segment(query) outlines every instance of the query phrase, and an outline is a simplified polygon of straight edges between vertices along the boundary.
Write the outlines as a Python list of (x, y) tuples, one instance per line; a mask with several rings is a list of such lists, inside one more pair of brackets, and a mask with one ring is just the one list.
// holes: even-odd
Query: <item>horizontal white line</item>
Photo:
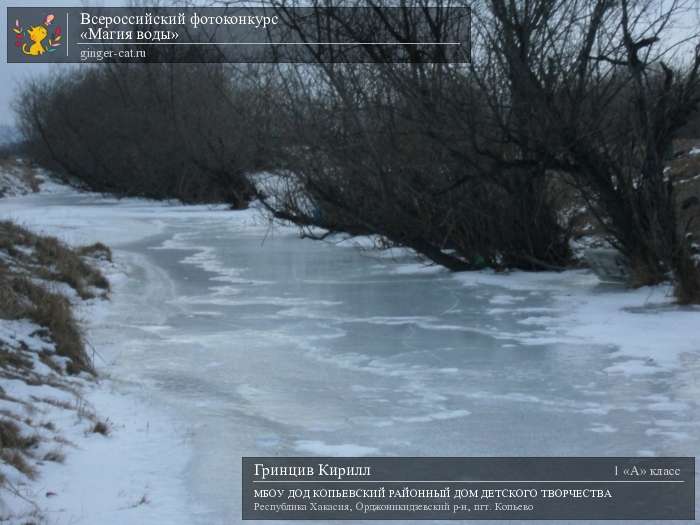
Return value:
[(143, 43), (127, 42), (77, 42), (76, 45), (136, 45), (140, 46), (145, 45), (237, 45), (381, 45), (385, 46), (410, 45), (416, 46), (421, 45), (437, 45), (441, 46), (462, 45), (462, 42), (443, 42), (439, 43), (431, 42), (410, 42), (406, 43), (392, 42), (190, 42), (147, 42)]
[(252, 483), (578, 483), (582, 484), (589, 483), (685, 483), (685, 480), (253, 480)]

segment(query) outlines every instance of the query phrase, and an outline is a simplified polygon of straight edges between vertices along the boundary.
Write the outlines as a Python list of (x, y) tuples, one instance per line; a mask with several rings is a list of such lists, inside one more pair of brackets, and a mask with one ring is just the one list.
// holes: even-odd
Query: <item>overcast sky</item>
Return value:
[[(15, 117), (9, 107), (17, 89), (21, 94), (22, 84), (33, 75), (42, 75), (54, 68), (74, 67), (70, 65), (56, 65), (29, 63), (25, 64), (7, 64), (6, 36), (3, 34), (0, 56), (0, 103), (0, 125), (8, 125), (13, 123)], [(63, 0), (51, 2), (50, 0), (4, 0), (0, 9), (0, 20), (5, 31), (9, 30), (5, 6), (41, 7), (51, 5), (65, 7), (88, 5), (124, 5), (124, 2), (84, 1), (69, 1)]]
[[(21, 90), (22, 80), (27, 78), (28, 75), (39, 75), (49, 70), (48, 64), (7, 64), (7, 50), (5, 42), (7, 36), (3, 33), (2, 44), (2, 49), (0, 59), (0, 78), (3, 80), (0, 83), (0, 124), (11, 124), (14, 118), (10, 110), (10, 103), (15, 91), (15, 86), (18, 86)], [(21, 6), (42, 5), (43, 2), (29, 1), (17, 2), (10, 0), (3, 3), (7, 6)], [(7, 25), (7, 10), (3, 8), (0, 11), (0, 19), (5, 32), (10, 26)], [(64, 2), (56, 2), (57, 6)]]

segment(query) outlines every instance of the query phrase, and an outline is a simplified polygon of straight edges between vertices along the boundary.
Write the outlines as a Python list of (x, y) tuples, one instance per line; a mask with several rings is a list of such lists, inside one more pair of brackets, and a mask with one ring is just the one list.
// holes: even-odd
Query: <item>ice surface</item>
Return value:
[[(700, 311), (672, 306), (667, 287), (628, 291), (602, 286), (590, 272), (496, 274), (488, 271), (452, 275), (398, 251), (393, 258), (372, 250), (376, 239), (323, 242), (300, 240), (292, 228), (277, 227), (271, 231), (255, 209), (238, 212), (200, 206), (186, 207), (135, 200), (106, 200), (94, 195), (65, 192), (0, 201), (0, 213), (73, 242), (101, 241), (116, 247), (115, 257), (127, 277), (115, 283), (112, 303), (91, 318), (90, 339), (102, 355), (101, 371), (114, 377), (119, 391), (146, 404), (143, 416), (160, 422), (153, 427), (125, 424), (125, 445), (135, 450), (84, 447), (70, 473), (79, 477), (92, 455), (122, 454), (127, 475), (109, 472), (103, 491), (130, 485), (128, 495), (103, 504), (128, 508), (138, 494), (150, 490), (153, 503), (141, 506), (138, 523), (150, 524), (176, 510), (190, 524), (229, 524), (240, 520), (240, 456), (307, 455), (596, 455), (697, 455), (699, 448)], [(75, 523), (104, 523), (95, 503)], [(149, 469), (171, 475), (161, 488)], [(121, 404), (114, 416), (133, 422)], [(175, 433), (162, 418), (171, 418)], [(138, 440), (150, 434), (150, 444)]]

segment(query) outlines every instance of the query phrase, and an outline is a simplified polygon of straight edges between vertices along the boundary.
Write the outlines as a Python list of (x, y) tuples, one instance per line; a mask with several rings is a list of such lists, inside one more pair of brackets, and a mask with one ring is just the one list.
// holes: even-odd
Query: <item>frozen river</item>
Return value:
[[(700, 366), (697, 352), (674, 351), (675, 368), (655, 354), (648, 358), (633, 349), (620, 353), (619, 337), (641, 337), (649, 344), (676, 344), (676, 337), (691, 338), (691, 350), (700, 334), (688, 332), (689, 315), (700, 321), (698, 311), (668, 312), (669, 307), (641, 299), (648, 306), (627, 308), (620, 320), (648, 318), (630, 326), (652, 327), (648, 337), (616, 323), (615, 308), (623, 292), (600, 286), (588, 272), (501, 276), (484, 273), (460, 277), (422, 266), (399, 252), (394, 259), (379, 252), (300, 239), (294, 229), (270, 228), (254, 211), (234, 212), (107, 200), (88, 195), (58, 193), (8, 200), (3, 215), (42, 227), (71, 241), (98, 240), (111, 243), (129, 278), (118, 283), (105, 316), (91, 328), (90, 339), (105, 360), (100, 366), (129, 392), (174, 415), (193, 452), (184, 472), (171, 473), (182, 477), (189, 490), (190, 523), (226, 524), (240, 521), (240, 456), (329, 455), (481, 456), (582, 456), (695, 455), (700, 448), (698, 385)], [(583, 304), (600, 301), (600, 324), (567, 328), (561, 320)], [(582, 312), (581, 323), (592, 323), (598, 307)], [(681, 333), (659, 334), (674, 325)], [(672, 321), (654, 324), (674, 313)]]

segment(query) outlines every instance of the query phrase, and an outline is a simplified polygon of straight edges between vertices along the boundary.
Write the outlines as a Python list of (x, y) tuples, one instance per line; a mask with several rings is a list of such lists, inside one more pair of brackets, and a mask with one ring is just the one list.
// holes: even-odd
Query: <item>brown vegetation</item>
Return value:
[[(27, 192), (35, 192), (39, 191), (41, 181), (37, 176), (35, 167), (29, 162), (23, 159), (19, 159), (13, 154), (4, 154), (0, 149), (0, 174), (4, 175), (0, 178), (0, 198), (9, 190), (3, 186), (11, 182), (17, 181), (20, 187), (25, 188)], [(5, 178), (4, 182), (2, 178)]]
[[(9, 335), (0, 340), (0, 377), (23, 381), (29, 386), (45, 385), (61, 391), (62, 396), (28, 395), (22, 398), (11, 397), (0, 386), (0, 399), (17, 406), (17, 410), (0, 410), (0, 460), (30, 479), (35, 479), (42, 461), (63, 462), (65, 457), (60, 448), (41, 450), (39, 446), (50, 442), (55, 448), (71, 444), (60, 436), (54, 423), (39, 418), (46, 417), (39, 405), (43, 404), (75, 412), (78, 418), (88, 422), (88, 431), (107, 435), (109, 431), (106, 423), (99, 421), (93, 410), (81, 397), (76, 385), (81, 379), (70, 378), (65, 375), (83, 374), (82, 378), (88, 379), (95, 374), (92, 362), (86, 351), (82, 331), (73, 314), (72, 300), (92, 298), (97, 294), (107, 295), (110, 284), (94, 264), (98, 260), (111, 261), (111, 250), (99, 243), (77, 249), (69, 248), (55, 238), (37, 235), (13, 223), (0, 221), (0, 320), (32, 321), (36, 328), (26, 339)], [(18, 491), (9, 480), (0, 475), (0, 490)], [(52, 290), (60, 282), (74, 291), (75, 297), (66, 290)], [(44, 363), (48, 368), (36, 366), (38, 362)]]
[[(86, 352), (82, 332), (72, 313), (72, 307), (68, 298), (61, 294), (52, 292), (49, 287), (51, 282), (62, 282), (67, 284), (83, 299), (95, 297), (93, 290), (101, 290), (104, 295), (109, 291), (109, 283), (99, 270), (84, 260), (84, 256), (95, 255), (110, 259), (112, 254), (106, 246), (98, 244), (76, 250), (70, 249), (54, 238), (37, 235), (11, 222), (0, 222), (0, 250), (11, 256), (14, 263), (0, 262), (0, 317), (7, 319), (29, 319), (46, 329), (48, 337), (56, 344), (56, 354), (70, 359), (66, 372), (75, 373), (82, 371), (95, 372)], [(7, 364), (22, 365), (23, 360), (10, 352), (0, 350), (0, 360)]]
[(22, 434), (18, 425), (12, 421), (4, 418), (0, 420), (0, 459), (11, 465), (30, 478), (34, 478), (36, 474), (35, 470), (26, 460), (22, 452), (35, 447), (38, 443), (38, 437), (34, 436), (26, 436)]
[(82, 256), (111, 260), (111, 252), (107, 247), (100, 243), (72, 250), (53, 237), (37, 235), (9, 221), (0, 221), (0, 249), (5, 251), (14, 258), (20, 269), (36, 277), (50, 281), (64, 282), (74, 289), (82, 299), (88, 299), (94, 297), (93, 289), (97, 289), (104, 293), (109, 292), (109, 284), (100, 271), (83, 260)]

